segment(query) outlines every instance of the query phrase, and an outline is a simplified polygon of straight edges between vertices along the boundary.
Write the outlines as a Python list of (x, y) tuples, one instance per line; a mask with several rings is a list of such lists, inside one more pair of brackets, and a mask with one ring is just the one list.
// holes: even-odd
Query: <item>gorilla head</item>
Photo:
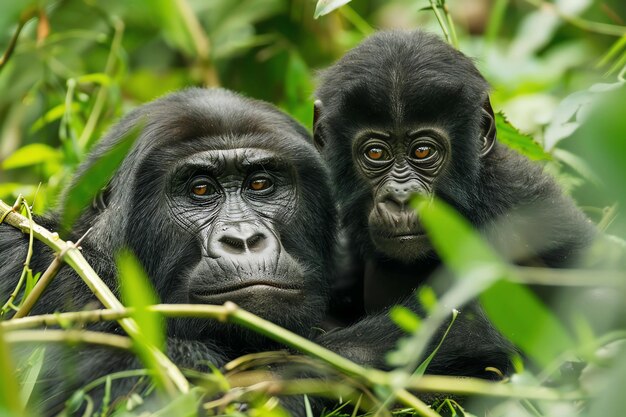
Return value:
[[(134, 110), (106, 135), (79, 171), (78, 176), (138, 125), (141, 131), (132, 149), (94, 206), (79, 219), (77, 231), (94, 225), (89, 240), (111, 254), (123, 246), (129, 246), (142, 262), (163, 302), (221, 304), (229, 300), (252, 312), (297, 332), (303, 332), (319, 320), (325, 309), (335, 227), (334, 212), (327, 173), (304, 128), (268, 104), (243, 98), (225, 90), (191, 89), (164, 97)], [(228, 328), (210, 321), (187, 322), (179, 322), (174, 328), (174, 335), (197, 334), (202, 327), (214, 334)]]
[(430, 254), (431, 247), (414, 209), (408, 206), (412, 194), (437, 195), (451, 202), (465, 215), (475, 207), (481, 160), (493, 146), (495, 137), (494, 120), (488, 97), (488, 86), (469, 58), (447, 45), (435, 36), (420, 32), (378, 32), (349, 52), (322, 75), (316, 101), (315, 143), (329, 162), (338, 185), (338, 195), (345, 225), (350, 236), (365, 232), (369, 234), (353, 240), (372, 243), (373, 248), (365, 248), (365, 252), (373, 250), (389, 258), (407, 263), (414, 262)]

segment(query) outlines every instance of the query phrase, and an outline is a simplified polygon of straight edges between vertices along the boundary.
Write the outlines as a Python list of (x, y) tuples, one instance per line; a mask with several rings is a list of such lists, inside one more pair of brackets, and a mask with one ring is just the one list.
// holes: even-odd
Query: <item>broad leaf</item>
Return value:
[(415, 201), (421, 220), (435, 249), (445, 263), (461, 281), (472, 279), (476, 281), (475, 285), (487, 285), (487, 289), (482, 292), (480, 300), (489, 318), (502, 333), (540, 364), (545, 366), (564, 352), (573, 347), (573, 342), (560, 323), (542, 303), (528, 288), (503, 279), (513, 275), (513, 271), (478, 234), (467, 221), (446, 204), (438, 199), (429, 201), (422, 198)]
[(44, 144), (38, 143), (27, 145), (17, 150), (3, 161), (2, 168), (6, 170), (25, 167), (50, 162), (57, 162), (61, 160), (62, 156), (59, 150)]
[(141, 265), (134, 255), (129, 250), (125, 249), (119, 252), (116, 259), (119, 273), (119, 281), (123, 304), (129, 307), (133, 307), (137, 310), (132, 316), (136, 321), (144, 339), (134, 341), (135, 343), (152, 345), (162, 348), (165, 340), (164, 335), (164, 327), (160, 315), (155, 313), (146, 311), (145, 307), (159, 303), (157, 295)]
[(497, 137), (500, 142), (506, 145), (533, 160), (548, 160), (552, 159), (552, 156), (544, 150), (540, 144), (536, 142), (529, 136), (521, 133), (510, 123), (502, 113), (496, 113), (496, 121)]
[(63, 203), (61, 224), (63, 229), (70, 230), (74, 223), (85, 208), (89, 206), (98, 192), (107, 185), (113, 175), (128, 153), (141, 130), (142, 126), (137, 126), (130, 131), (120, 140), (110, 150), (97, 160), (80, 176), (76, 182), (72, 184)]

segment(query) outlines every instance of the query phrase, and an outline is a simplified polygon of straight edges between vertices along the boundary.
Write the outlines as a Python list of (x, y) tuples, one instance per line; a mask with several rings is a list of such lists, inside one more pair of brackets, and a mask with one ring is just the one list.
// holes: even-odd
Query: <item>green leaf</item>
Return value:
[(20, 372), (21, 394), (21, 400), (23, 404), (28, 404), (44, 362), (45, 347), (41, 346), (34, 349), (32, 353), (26, 361), (26, 369)]
[(428, 313), (433, 312), (437, 306), (437, 297), (434, 290), (429, 285), (423, 285), (418, 289), (417, 294), (417, 298), (420, 303)]
[(0, 415), (15, 416), (24, 416), (22, 404), (20, 400), (19, 385), (15, 377), (15, 370), (10, 355), (9, 348), (4, 339), (2, 328), (0, 326)]
[(533, 292), (526, 287), (512, 282), (503, 280), (498, 282), (481, 294), (480, 299), (483, 308), (494, 325), (505, 335), (538, 363), (544, 367), (567, 351), (574, 348), (575, 344), (571, 337), (562, 325)]
[(152, 414), (153, 417), (169, 417), (173, 416), (182, 417), (197, 417), (200, 408), (202, 395), (203, 395), (203, 388), (199, 387), (193, 387), (188, 393), (179, 395), (177, 396), (163, 408), (159, 409), (156, 413)]
[(65, 406), (67, 410), (71, 413), (75, 412), (79, 409), (86, 397), (86, 393), (83, 389), (79, 389), (73, 393), (71, 397), (66, 401)]
[(305, 412), (305, 416), (308, 417), (315, 417), (313, 413), (311, 405), (307, 395), (305, 393), (304, 398)]
[(507, 337), (543, 367), (574, 346), (572, 339), (559, 322), (535, 295), (532, 291), (523, 286), (503, 279), (514, 275), (513, 271), (478, 234), (467, 221), (441, 200), (426, 200), (422, 198), (415, 198), (413, 203), (417, 208), (422, 222), (434, 247), (444, 262), (461, 281), (474, 280), (474, 286), (486, 286), (480, 297), (483, 308), (494, 325)]
[(293, 50), (289, 55), (285, 76), (284, 86), (285, 88), (285, 100), (278, 105), (304, 125), (311, 127), (313, 114), (312, 109), (313, 105), (310, 99), (313, 93), (314, 88), (310, 70), (300, 54)]
[(458, 276), (462, 276), (468, 272), (474, 270), (491, 269), (495, 266), (500, 272), (504, 270), (506, 266), (496, 253), (492, 250), (474, 230), (470, 223), (453, 210), (450, 206), (437, 199), (430, 200), (417, 196), (412, 201), (412, 205), (417, 209), (421, 220), (427, 229), (429, 239), (448, 267)]
[(122, 298), (124, 305), (135, 308), (136, 312), (132, 316), (136, 321), (143, 337), (141, 340), (134, 340), (134, 342), (140, 345), (151, 345), (163, 348), (165, 340), (164, 335), (164, 327), (162, 319), (160, 315), (152, 312), (146, 311), (146, 307), (159, 303), (157, 295), (141, 265), (134, 255), (128, 249), (123, 249), (117, 254), (116, 261), (119, 273), (119, 281)]
[(314, 19), (316, 19), (327, 14), (340, 7), (350, 2), (352, 0), (318, 0), (314, 14)]
[(27, 145), (17, 150), (2, 163), (2, 168), (6, 170), (25, 167), (50, 162), (59, 162), (63, 156), (59, 150), (44, 144), (37, 143), (33, 144)]
[(403, 306), (395, 305), (390, 309), (389, 314), (390, 318), (403, 330), (408, 333), (413, 333), (419, 330), (421, 326), (421, 320), (419, 316), (415, 313), (409, 309)]
[[(30, 129), (30, 133), (34, 133), (36, 132), (46, 125), (56, 120), (61, 119), (68, 110), (65, 103), (53, 107), (49, 110), (42, 116), (35, 121), (32, 125)], [(72, 102), (69, 106), (70, 106), (69, 112), (76, 113), (80, 111), (80, 104)]]
[(130, 131), (122, 138), (107, 152), (102, 157), (97, 160), (80, 176), (76, 182), (72, 184), (63, 203), (61, 224), (63, 229), (70, 230), (76, 220), (85, 208), (89, 206), (91, 202), (98, 192), (108, 184), (114, 173), (120, 165), (131, 148), (143, 126), (139, 125)]
[(24, 291), (24, 294), (21, 300), (23, 302), (30, 293), (36, 284), (39, 279), (41, 275), (41, 272), (37, 272), (34, 276), (32, 273), (32, 270), (29, 268), (26, 273), (26, 283)]
[(457, 317), (459, 313), (457, 310), (453, 310), (452, 317), (450, 322), (445, 332), (441, 338), (437, 346), (431, 353), (418, 367), (415, 371), (413, 375), (418, 376), (424, 375), (425, 372), (428, 366), (431, 362), (442, 345)]
[(543, 147), (529, 136), (521, 133), (510, 123), (502, 113), (498, 112), (495, 119), (498, 140), (502, 143), (524, 155), (532, 160), (551, 160), (552, 156), (543, 149)]

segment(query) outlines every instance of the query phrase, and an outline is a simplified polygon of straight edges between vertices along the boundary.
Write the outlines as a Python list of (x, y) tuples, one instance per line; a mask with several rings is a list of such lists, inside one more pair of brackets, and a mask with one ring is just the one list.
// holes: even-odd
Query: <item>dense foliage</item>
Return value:
[[(378, 28), (422, 28), (440, 34), (472, 58), (493, 87), (492, 102), (500, 113), (497, 119), (498, 139), (544, 166), (604, 232), (610, 233), (615, 246), (599, 248), (590, 262), (606, 266), (602, 279), (624, 293), (626, 278), (619, 248), (626, 232), (622, 206), (626, 203), (626, 116), (626, 6), (622, 1), (462, 0), (353, 0), (217, 0), (114, 0), (103, 2), (84, 0), (23, 0), (0, 4), (0, 199), (11, 205), (21, 194), (37, 213), (44, 213), (59, 202), (59, 194), (78, 165), (107, 128), (132, 107), (186, 86), (223, 86), (276, 104), (311, 128), (315, 71), (325, 67)], [(617, 416), (626, 408), (626, 399), (621, 392), (626, 383), (626, 352), (613, 342), (625, 338), (623, 331), (594, 335), (581, 317), (572, 317), (573, 326), (564, 326), (519, 283), (526, 275), (502, 260), (454, 213), (444, 206), (434, 205), (422, 213), (430, 234), (441, 237), (437, 250), (460, 279), (449, 295), (466, 300), (479, 293), (491, 317), (499, 317), (498, 325), (536, 366), (531, 369), (520, 368), (510, 384), (494, 387), (479, 382), (412, 380), (413, 387), (463, 394), (500, 397), (490, 416)], [(400, 369), (397, 374), (360, 375), (373, 413), (381, 403), (387, 407), (408, 382), (408, 372), (422, 373), (425, 366), (414, 363), (434, 325), (398, 308), (391, 315), (410, 334), (388, 358)], [(14, 363), (2, 338), (12, 330), (0, 326), (0, 415), (20, 414), (32, 391), (44, 354), (38, 350), (24, 363)], [(236, 374), (223, 376), (217, 372), (202, 377), (201, 389), (208, 390), (209, 408), (219, 413), (240, 413), (234, 405), (242, 398), (253, 402), (247, 414), (281, 414), (276, 402), (266, 401), (266, 386), (218, 397), (238, 383)], [(570, 379), (555, 370), (569, 360), (583, 360), (590, 364), (581, 377)], [(197, 389), (174, 400), (162, 413), (196, 413), (196, 406), (181, 408), (189, 397), (200, 403)], [(300, 341), (280, 334), (294, 345), (345, 372), (349, 368)], [(417, 295), (436, 321), (443, 306), (426, 289)], [(70, 196), (69, 201), (77, 204), (96, 193), (103, 172), (93, 174), (92, 190)], [(575, 271), (558, 276), (560, 284), (587, 285), (587, 277)], [(134, 317), (153, 330), (151, 340), (159, 340), (159, 329), (147, 315)], [(341, 389), (352, 386), (350, 380), (325, 391), (344, 393), (356, 403), (359, 395)], [(0, 300), (4, 316), (25, 297), (21, 295), (14, 300)], [(131, 256), (126, 262), (127, 276), (142, 276)], [(25, 287), (28, 293), (41, 271), (27, 271)], [(128, 414), (141, 399), (132, 398), (118, 412)], [(154, 300), (129, 298), (129, 305), (144, 306)], [(320, 391), (319, 384), (310, 382), (300, 392)], [(261, 330), (265, 324), (243, 319), (247, 326)], [(115, 154), (101, 169), (108, 171), (117, 163)], [(444, 400), (440, 406), (452, 413), (454, 400)], [(116, 411), (104, 408), (93, 415), (107, 415)], [(73, 400), (79, 404), (84, 398), (84, 391)], [(284, 360), (270, 357), (252, 361)], [(482, 275), (482, 281), (464, 279)]]

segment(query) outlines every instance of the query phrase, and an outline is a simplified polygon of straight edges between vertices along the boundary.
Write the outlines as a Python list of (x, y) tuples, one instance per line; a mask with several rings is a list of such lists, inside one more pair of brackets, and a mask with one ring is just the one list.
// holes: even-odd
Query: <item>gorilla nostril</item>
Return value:
[(246, 240), (246, 245), (248, 249), (249, 250), (254, 252), (255, 251), (259, 251), (265, 248), (265, 241), (266, 237), (262, 234), (261, 233), (257, 233)]
[(243, 239), (236, 237), (224, 235), (217, 240), (221, 243), (223, 248), (232, 253), (240, 253), (246, 251), (246, 245)]

